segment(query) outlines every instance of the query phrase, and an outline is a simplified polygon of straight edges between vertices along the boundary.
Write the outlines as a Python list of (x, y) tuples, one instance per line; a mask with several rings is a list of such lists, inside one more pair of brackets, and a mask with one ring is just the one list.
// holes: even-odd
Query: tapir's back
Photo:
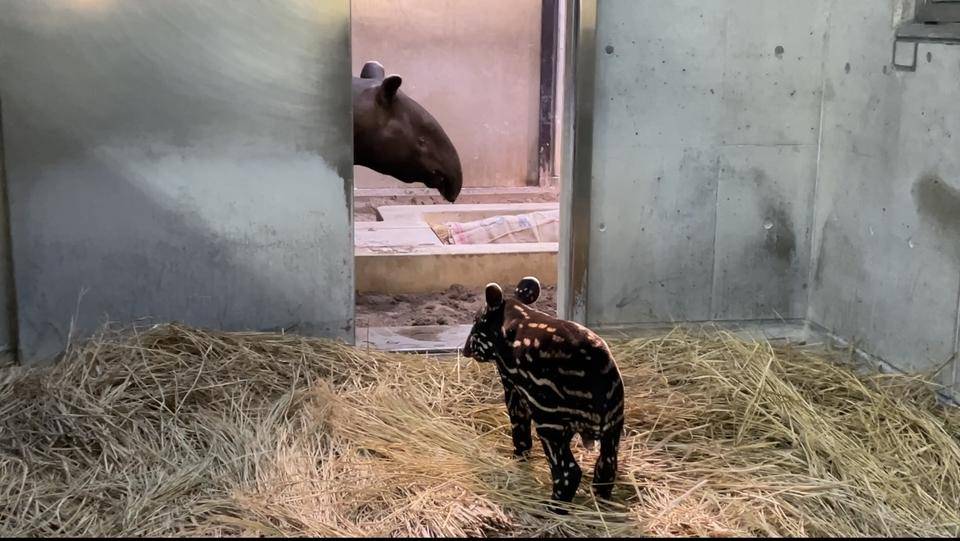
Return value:
[(592, 331), (576, 323), (556, 318), (515, 301), (508, 301), (504, 322), (505, 336), (510, 340), (517, 369), (536, 409), (566, 420), (580, 421), (581, 427), (598, 434), (622, 419), (623, 409), (623, 388), (619, 370), (606, 343)]

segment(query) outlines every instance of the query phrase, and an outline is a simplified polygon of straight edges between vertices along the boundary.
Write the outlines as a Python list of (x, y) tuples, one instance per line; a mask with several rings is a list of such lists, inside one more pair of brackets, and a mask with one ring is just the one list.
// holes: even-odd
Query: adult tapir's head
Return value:
[(455, 147), (437, 120), (418, 103), (400, 90), (402, 79), (396, 75), (386, 76), (382, 66), (377, 62), (366, 62), (359, 78), (353, 79), (354, 142), (355, 164), (368, 167), (382, 174), (386, 174), (406, 183), (420, 182), (439, 191), (448, 202), (454, 202), (460, 194), (462, 183), (461, 163)]

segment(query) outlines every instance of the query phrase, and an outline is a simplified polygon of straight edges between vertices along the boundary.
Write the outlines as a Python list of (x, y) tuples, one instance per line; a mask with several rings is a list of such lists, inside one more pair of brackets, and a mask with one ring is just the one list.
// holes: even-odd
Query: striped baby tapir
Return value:
[(463, 350), (463, 355), (480, 362), (495, 362), (503, 386), (506, 404), (511, 423), (515, 457), (525, 458), (532, 447), (531, 420), (550, 465), (554, 500), (570, 502), (580, 485), (582, 473), (570, 448), (571, 440), (577, 433), (588, 448), (597, 440), (600, 444), (599, 457), (594, 467), (593, 490), (599, 498), (610, 498), (618, 466), (618, 451), (624, 420), (624, 390), (620, 372), (606, 343), (592, 331), (577, 323), (558, 319), (530, 306), (539, 298), (541, 287), (536, 277), (526, 277), (518, 283), (513, 298), (505, 298), (501, 287), (493, 282), (485, 287), (486, 305), (478, 311)]

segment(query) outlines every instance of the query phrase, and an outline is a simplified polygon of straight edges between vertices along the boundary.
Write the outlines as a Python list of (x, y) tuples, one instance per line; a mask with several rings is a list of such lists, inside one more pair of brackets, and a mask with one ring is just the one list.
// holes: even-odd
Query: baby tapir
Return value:
[(514, 299), (506, 299), (499, 285), (492, 283), (486, 286), (486, 305), (478, 312), (462, 353), (480, 362), (495, 362), (504, 388), (506, 405), (511, 422), (515, 456), (524, 457), (532, 447), (531, 420), (536, 428), (551, 469), (554, 500), (570, 502), (580, 484), (582, 473), (570, 449), (572, 437), (579, 433), (584, 442), (600, 441), (600, 453), (594, 469), (593, 491), (601, 498), (610, 498), (617, 469), (618, 448), (624, 421), (624, 390), (620, 372), (606, 343), (592, 331), (574, 322), (560, 320), (529, 306), (539, 298), (540, 284), (536, 278), (528, 277), (518, 282)]

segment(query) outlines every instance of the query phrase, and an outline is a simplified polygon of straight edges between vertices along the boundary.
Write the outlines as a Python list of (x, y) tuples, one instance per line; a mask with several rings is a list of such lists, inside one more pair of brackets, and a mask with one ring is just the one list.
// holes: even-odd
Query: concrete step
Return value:
[(481, 288), (490, 282), (515, 283), (524, 276), (535, 275), (546, 285), (556, 285), (558, 242), (466, 245), (445, 245), (436, 235), (430, 225), (451, 221), (464, 222), (498, 215), (521, 214), (534, 211), (558, 209), (558, 203), (500, 203), (449, 205), (391, 205), (376, 208), (383, 222), (356, 222), (355, 227), (355, 266), (356, 288), (359, 293), (425, 293), (442, 291), (454, 283), (473, 288)]

